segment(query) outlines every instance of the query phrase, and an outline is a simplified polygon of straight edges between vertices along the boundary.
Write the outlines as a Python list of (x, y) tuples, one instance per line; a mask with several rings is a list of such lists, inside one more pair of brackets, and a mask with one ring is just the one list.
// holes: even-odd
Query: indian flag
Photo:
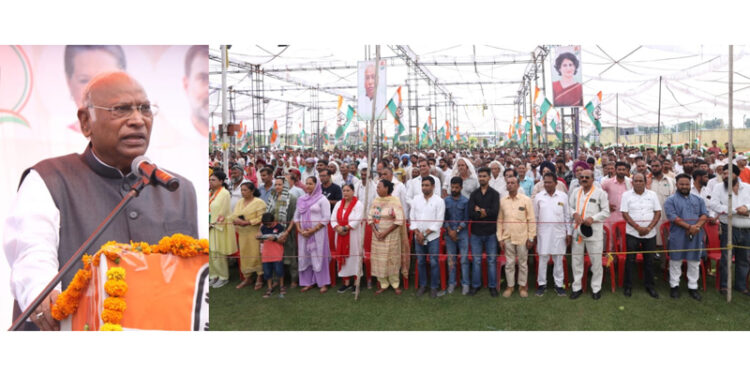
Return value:
[(600, 90), (595, 97), (591, 101), (586, 104), (585, 108), (589, 118), (596, 127), (598, 133), (601, 134), (601, 124), (600, 120), (601, 116), (601, 105), (602, 93)]
[[(395, 132), (396, 133), (395, 138), (396, 139), (406, 130), (402, 123), (400, 119), (402, 110), (402, 103), (401, 86), (399, 86), (395, 96), (391, 98), (387, 104), (387, 108), (391, 114), (394, 118)], [(395, 100), (394, 102), (394, 97), (397, 97), (397, 104)]]
[(354, 117), (355, 111), (353, 107), (350, 104), (347, 109), (346, 117), (344, 119), (341, 115), (341, 112), (339, 112), (339, 116), (337, 120), (341, 123), (336, 129), (335, 138), (337, 141), (341, 139), (341, 137), (345, 134), (346, 130), (351, 122), (352, 118)]
[(450, 130), (451, 128), (450, 124), (448, 120), (446, 120), (446, 130), (447, 128), (445, 135), (446, 140), (449, 142), (451, 141), (451, 134)]
[(521, 137), (523, 133), (523, 129), (521, 125), (522, 124), (523, 116), (519, 116), (516, 128), (518, 138), (519, 137)]
[(270, 143), (273, 144), (278, 144), (279, 141), (280, 143), (279, 135), (279, 131), (278, 127), (277, 120), (274, 120), (273, 126), (270, 130)]
[(556, 110), (554, 110), (555, 115), (554, 117), (550, 122), (550, 126), (555, 133), (558, 139), (562, 141), (563, 137), (562, 138), (561, 127), (558, 127), (558, 125), (562, 125), (559, 112)]

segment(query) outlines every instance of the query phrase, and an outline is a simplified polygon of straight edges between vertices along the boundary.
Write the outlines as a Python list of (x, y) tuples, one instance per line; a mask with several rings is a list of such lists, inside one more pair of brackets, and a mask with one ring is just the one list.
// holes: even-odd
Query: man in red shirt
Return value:
[(738, 163), (736, 163), (740, 170), (740, 180), (745, 183), (749, 183), (750, 185), (750, 168), (747, 168), (747, 160), (745, 156), (743, 155), (738, 155), (736, 158), (737, 162)]
[(709, 154), (713, 153), (714, 155), (714, 157), (716, 157), (721, 153), (721, 149), (717, 147), (717, 140), (712, 140), (712, 145), (708, 150), (708, 152)]

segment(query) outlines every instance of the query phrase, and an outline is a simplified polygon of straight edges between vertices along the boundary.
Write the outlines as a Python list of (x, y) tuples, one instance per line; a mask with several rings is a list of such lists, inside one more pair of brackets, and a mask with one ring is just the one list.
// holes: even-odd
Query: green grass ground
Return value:
[(531, 289), (529, 298), (520, 298), (517, 290), (511, 298), (492, 298), (484, 287), (476, 297), (460, 295), (460, 286), (453, 294), (430, 300), (429, 293), (417, 299), (413, 286), (398, 297), (390, 290), (378, 296), (363, 286), (359, 300), (355, 302), (353, 293), (338, 294), (336, 290), (340, 283), (321, 296), (317, 288), (302, 294), (298, 289), (290, 289), (284, 299), (278, 298), (278, 289), (270, 299), (261, 298), (266, 288), (254, 292), (252, 285), (238, 291), (235, 287), (240, 281), (235, 267), (229, 284), (210, 291), (210, 330), (370, 331), (392, 330), (401, 331), (417, 331), (552, 330), (658, 331), (663, 330), (750, 330), (750, 297), (735, 293), (730, 304), (713, 287), (714, 277), (708, 277), (708, 291), (700, 292), (704, 299), (700, 302), (690, 299), (683, 279), (680, 299), (670, 299), (668, 284), (659, 276), (656, 285), (661, 298), (656, 300), (647, 295), (639, 279), (630, 298), (624, 296), (620, 287), (612, 294), (606, 270), (602, 298), (596, 301), (591, 298), (589, 291), (576, 300), (556, 296), (552, 289), (542, 297), (536, 297)]

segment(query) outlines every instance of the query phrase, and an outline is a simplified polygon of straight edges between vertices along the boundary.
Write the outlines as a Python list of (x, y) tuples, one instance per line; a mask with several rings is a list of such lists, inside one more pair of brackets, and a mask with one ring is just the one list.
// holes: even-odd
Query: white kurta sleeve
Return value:
[[(59, 243), (60, 215), (50, 193), (40, 175), (36, 171), (31, 170), (20, 187), (15, 201), (5, 222), (4, 248), (7, 260), (11, 269), (11, 275), (10, 280), (11, 292), (22, 310), (30, 304), (58, 272), (59, 266), (57, 251)], [(57, 289), (62, 289), (58, 284)]]
[(348, 220), (348, 224), (351, 228), (355, 229), (359, 226), (364, 214), (364, 203), (359, 200), (352, 210), (349, 216)]

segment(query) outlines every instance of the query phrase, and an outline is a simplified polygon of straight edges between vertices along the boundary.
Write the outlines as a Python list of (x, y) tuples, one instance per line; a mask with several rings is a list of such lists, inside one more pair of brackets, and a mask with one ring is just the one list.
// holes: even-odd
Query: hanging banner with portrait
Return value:
[(551, 72), (551, 76), (553, 91), (553, 105), (556, 107), (574, 107), (583, 106), (582, 76), (581, 69), (581, 48), (579, 44), (575, 46), (561, 46), (554, 49), (551, 62), (552, 67)]
[[(358, 99), (357, 101), (358, 105), (356, 110), (358, 119), (363, 121), (380, 120), (384, 120), (386, 116), (386, 93), (387, 89), (386, 82), (386, 60), (380, 60), (379, 67), (377, 73), (377, 88), (375, 84), (376, 80), (376, 61), (362, 61), (358, 62), (358, 89), (357, 93)], [(375, 100), (375, 114), (373, 114), (372, 108), (373, 100)]]

